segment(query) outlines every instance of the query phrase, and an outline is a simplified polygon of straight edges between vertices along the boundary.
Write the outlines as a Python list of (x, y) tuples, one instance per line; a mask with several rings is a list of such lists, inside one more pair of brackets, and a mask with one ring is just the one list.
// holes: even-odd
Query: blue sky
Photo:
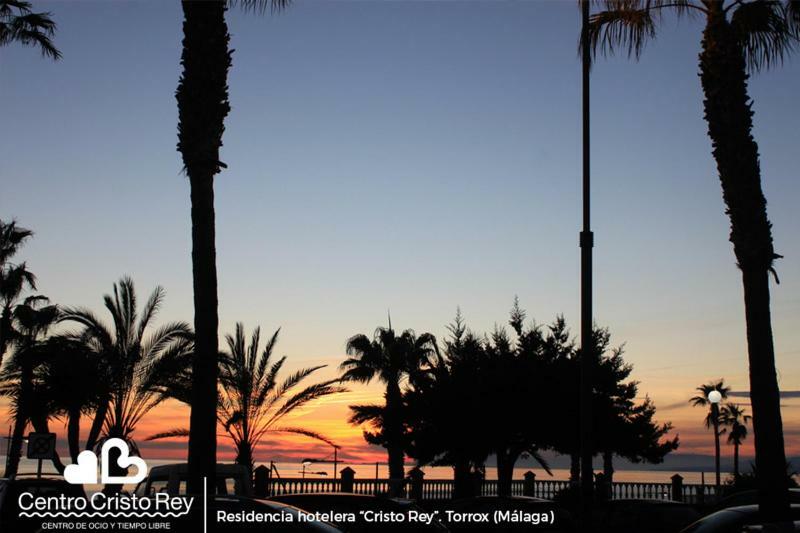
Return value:
[[(576, 330), (579, 304), (580, 144), (580, 71), (576, 43), (580, 15), (575, 2), (397, 2), (301, 1), (279, 16), (229, 12), (234, 62), (230, 77), (232, 111), (227, 121), (222, 158), (230, 167), (216, 180), (221, 331), (230, 331), (236, 320), (270, 329), (283, 326), (280, 348), (296, 365), (340, 360), (347, 336), (383, 325), (389, 308), (395, 326), (442, 334), (459, 305), (472, 328), (484, 332), (505, 320), (515, 294), (535, 320), (545, 323), (562, 312)], [(59, 28), (56, 41), (65, 56), (59, 63), (41, 59), (34, 50), (9, 46), (0, 51), (0, 215), (37, 231), (22, 255), (39, 277), (41, 290), (57, 302), (96, 307), (119, 275), (131, 274), (143, 294), (159, 283), (169, 291), (161, 318), (192, 320), (188, 186), (175, 148), (177, 115), (174, 93), (179, 73), (181, 18), (179, 2), (84, 2), (35, 2), (36, 9), (52, 11)], [(616, 343), (624, 341), (642, 387), (663, 407), (686, 400), (698, 383), (723, 376), (741, 391), (747, 387), (741, 284), (727, 237), (728, 228), (704, 122), (697, 62), (701, 23), (668, 18), (638, 64), (623, 57), (598, 60), (592, 79), (596, 321), (611, 328)], [(782, 283), (773, 290), (774, 329), (782, 389), (800, 389), (800, 251), (797, 164), (799, 74), (797, 57), (776, 70), (758, 75), (750, 84), (766, 194), (778, 252), (786, 257), (777, 264)], [(800, 430), (797, 407), (786, 409), (787, 426)], [(685, 415), (663, 411), (677, 423)]]

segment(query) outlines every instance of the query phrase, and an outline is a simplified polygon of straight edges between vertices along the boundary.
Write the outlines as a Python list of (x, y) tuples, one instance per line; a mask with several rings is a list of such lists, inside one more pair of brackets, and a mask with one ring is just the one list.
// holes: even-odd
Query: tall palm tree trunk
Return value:
[(767, 217), (766, 202), (761, 188), (758, 149), (752, 135), (752, 111), (747, 89), (747, 76), (741, 48), (722, 10), (722, 2), (708, 2), (709, 11), (700, 54), (700, 73), (704, 95), (705, 114), (731, 227), (730, 239), (742, 274), (744, 295), (756, 459), (759, 504), (762, 512), (771, 520), (786, 519), (789, 513), (789, 503), (785, 475), (785, 455), (770, 315), (769, 274), (776, 255), (773, 248), (771, 225)]
[(67, 436), (68, 446), (72, 463), (77, 463), (77, 459), (80, 452), (80, 410), (71, 409), (68, 415)]
[(213, 479), (216, 459), (216, 452), (217, 352), (218, 348), (217, 331), (218, 324), (217, 309), (217, 286), (215, 262), (214, 233), (213, 183), (192, 181), (193, 265), (195, 317), (194, 324), (196, 333), (195, 352), (192, 369), (192, 382), (189, 448), (189, 470)]
[(569, 480), (571, 485), (575, 486), (579, 483), (580, 477), (580, 455), (576, 452), (570, 453), (570, 476)]
[(23, 360), (21, 369), (20, 382), (20, 387), (10, 445), (9, 446), (7, 465), (4, 477), (9, 478), (16, 476), (21, 458), (25, 430), (27, 426), (29, 418), (29, 404), (31, 399), (33, 370), (29, 362)]
[(388, 383), (386, 394), (386, 434), (391, 496), (401, 496), (403, 491), (403, 480), (405, 476), (404, 465), (403, 424), (401, 409), (402, 409), (402, 394), (398, 383)]
[[(719, 489), (721, 485), (721, 481), (720, 477), (721, 473), (721, 456), (720, 435), (718, 417), (716, 415), (713, 424), (715, 451), (715, 485), (716, 489)], [(716, 494), (717, 498), (719, 498), (720, 494)]]
[(8, 306), (4, 306), (2, 312), (0, 315), (0, 368), (2, 368), (2, 364), (5, 353), (11, 337), (12, 328), (11, 317), (11, 310)]
[(15, 417), (9, 449), (6, 470), (4, 476), (6, 478), (14, 478), (18, 472), (22, 451), (22, 447), (24, 436), (24, 432), (27, 425), (27, 418), (18, 412)]
[(736, 484), (739, 480), (739, 445), (737, 441), (734, 445), (734, 481)]
[(178, 148), (182, 155), (191, 190), (192, 251), (194, 303), (195, 354), (192, 371), (192, 396), (188, 460), (190, 473), (189, 492), (201, 493), (203, 477), (214, 477), (216, 457), (216, 406), (217, 400), (218, 308), (215, 239), (214, 177), (224, 165), (219, 159), (225, 117), (229, 113), (227, 75), (231, 62), (228, 31), (225, 19), (226, 6), (223, 1), (183, 1), (184, 31), (182, 60), (183, 72), (176, 94), (179, 111), (179, 139)]
[(110, 397), (106, 397), (100, 404), (94, 415), (94, 419), (90, 428), (85, 447), (86, 450), (93, 450), (99, 438), (108, 410), (110, 402)]
[(243, 441), (238, 444), (237, 454), (235, 462), (247, 468), (249, 474), (248, 478), (252, 485), (253, 463), (253, 452), (251, 443), (248, 441)]

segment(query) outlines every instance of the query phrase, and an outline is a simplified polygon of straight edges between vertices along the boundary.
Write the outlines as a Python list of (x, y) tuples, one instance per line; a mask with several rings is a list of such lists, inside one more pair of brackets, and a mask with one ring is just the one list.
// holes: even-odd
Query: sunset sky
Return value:
[[(579, 320), (580, 82), (577, 2), (410, 2), (300, 1), (280, 16), (229, 11), (234, 64), (229, 78), (232, 110), (227, 121), (222, 158), (229, 168), (216, 179), (217, 235), (221, 335), (231, 331), (236, 320), (269, 332), (282, 327), (277, 353), (287, 355), (292, 368), (328, 363), (320, 377), (333, 377), (348, 337), (384, 325), (390, 309), (394, 327), (443, 336), (459, 305), (471, 329), (484, 333), (505, 322), (515, 294), (534, 320), (545, 324), (562, 312), (576, 334)], [(142, 298), (158, 284), (168, 291), (160, 320), (192, 320), (189, 189), (177, 151), (175, 90), (180, 70), (181, 12), (178, 2), (81, 1), (34, 2), (35, 9), (52, 11), (63, 60), (53, 64), (28, 47), (4, 47), (0, 53), (0, 219), (14, 219), (37, 233), (19, 255), (38, 276), (40, 290), (57, 303), (101, 309), (102, 297), (122, 274), (132, 275)], [(738, 393), (748, 389), (741, 283), (728, 238), (728, 227), (705, 127), (697, 64), (701, 21), (667, 19), (638, 64), (623, 57), (598, 60), (592, 77), (596, 321), (611, 329), (613, 345), (624, 343), (642, 392), (656, 401), (660, 421), (673, 421), (684, 453), (712, 453), (713, 440), (701, 424), (704, 413), (686, 403), (699, 384), (723, 376)], [(763, 180), (775, 237), (780, 285), (773, 285), (773, 322), (788, 455), (800, 454), (800, 185), (797, 162), (799, 58), (750, 80)], [(356, 385), (350, 393), (323, 401), (294, 420), (334, 438), (352, 461), (383, 459), (383, 451), (365, 446), (360, 429), (346, 425), (347, 404), (380, 400), (379, 387)], [(296, 439), (279, 439), (258, 450), (256, 460), (326, 454), (325, 448)], [(143, 421), (138, 437), (188, 423), (188, 411), (170, 403)], [(179, 441), (146, 448), (155, 457), (182, 457), (186, 446)], [(742, 453), (752, 454), (752, 436)]]

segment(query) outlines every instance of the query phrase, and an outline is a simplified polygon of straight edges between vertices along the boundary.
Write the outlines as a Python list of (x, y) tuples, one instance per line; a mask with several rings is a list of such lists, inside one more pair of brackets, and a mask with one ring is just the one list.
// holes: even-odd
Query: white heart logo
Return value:
[(76, 464), (67, 465), (64, 472), (64, 477), (69, 484), (93, 484), (97, 483), (97, 456), (92, 452), (87, 450), (82, 452), (78, 455)]
[[(130, 456), (130, 451), (128, 445), (123, 439), (115, 438), (111, 438), (104, 443), (101, 449), (101, 481), (105, 484), (130, 484), (137, 483), (145, 479), (147, 472), (147, 466), (142, 458), (134, 456)], [(125, 476), (111, 476), (109, 473), (109, 449), (114, 448), (119, 449), (119, 455), (117, 462), (118, 466), (125, 469), (133, 466), (137, 469), (136, 474)]]

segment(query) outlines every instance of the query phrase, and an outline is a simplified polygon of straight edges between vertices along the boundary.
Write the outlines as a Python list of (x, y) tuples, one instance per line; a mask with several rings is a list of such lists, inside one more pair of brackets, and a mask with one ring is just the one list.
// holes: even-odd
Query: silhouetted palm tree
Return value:
[(31, 231), (17, 226), (15, 220), (7, 223), (0, 220), (0, 306), (2, 306), (0, 310), (0, 369), (7, 347), (14, 337), (13, 322), (12, 317), (14, 308), (19, 302), (22, 295), (26, 289), (35, 290), (35, 276), (27, 268), (25, 263), (16, 264), (8, 262), (17, 252), (22, 244), (33, 235)]
[(0, 47), (13, 43), (18, 43), (28, 46), (34, 46), (39, 48), (43, 56), (56, 60), (60, 58), (61, 54), (52, 41), (57, 25), (52, 21), (50, 12), (34, 13), (29, 2), (17, 0), (0, 0)]
[(72, 462), (76, 463), (81, 450), (80, 423), (82, 416), (88, 416), (96, 411), (108, 388), (102, 355), (89, 348), (80, 338), (67, 335), (60, 335), (49, 338), (41, 344), (42, 362), (35, 370), (35, 395), (45, 403), (43, 407), (47, 415), (66, 419), (68, 448)]
[(58, 310), (55, 305), (47, 305), (48, 300), (41, 296), (27, 297), (24, 302), (15, 306), (12, 319), (16, 332), (13, 342), (13, 351), (11, 357), (0, 374), (0, 395), (11, 399), (11, 410), (14, 420), (12, 438), (9, 447), (5, 477), (14, 477), (18, 469), (26, 427), (34, 418), (36, 412), (42, 410), (35, 405), (40, 400), (35, 393), (34, 372), (42, 359), (42, 352), (39, 348), (50, 326), (56, 321)]
[(244, 465), (252, 471), (254, 450), (268, 433), (282, 432), (303, 435), (334, 445), (331, 440), (309, 429), (282, 425), (284, 418), (301, 407), (321, 398), (346, 391), (337, 380), (330, 380), (298, 388), (306, 378), (327, 365), (321, 365), (298, 370), (279, 382), (278, 375), (286, 360), (286, 355), (273, 361), (272, 354), (278, 339), (279, 329), (271, 336), (263, 351), (259, 355), (260, 328), (255, 328), (248, 347), (246, 342), (243, 324), (237, 322), (235, 336), (227, 335), (228, 352), (223, 355), (220, 371), (221, 395), (219, 413), (220, 421), (237, 447), (237, 463)]
[(126, 276), (113, 286), (113, 295), (104, 295), (105, 306), (111, 315), (113, 326), (109, 327), (90, 310), (83, 308), (70, 308), (63, 310), (61, 322), (74, 322), (84, 327), (79, 336), (89, 351), (94, 352), (101, 363), (103, 389), (99, 392), (98, 405), (86, 444), (86, 449), (91, 449), (100, 443), (101, 438), (120, 438), (129, 442), (135, 454), (138, 450), (132, 435), (141, 418), (164, 399), (152, 383), (170, 379), (165, 370), (174, 359), (188, 360), (192, 335), (189, 325), (183, 322), (171, 322), (150, 332), (150, 328), (164, 297), (164, 290), (158, 286), (152, 293), (139, 314), (133, 281)]
[(774, 274), (773, 263), (780, 256), (775, 252), (761, 182), (758, 148), (752, 134), (752, 103), (747, 86), (749, 73), (780, 64), (786, 55), (795, 49), (800, 37), (799, 3), (793, 0), (783, 2), (771, 0), (607, 0), (607, 10), (594, 15), (583, 41), (595, 51), (613, 52), (619, 45), (638, 58), (647, 40), (655, 36), (657, 24), (663, 11), (669, 10), (679, 15), (698, 15), (705, 19), (699, 62), (700, 75), (704, 96), (704, 111), (731, 229), (730, 236), (743, 282), (754, 431), (757, 437), (756, 460), (760, 474), (759, 504), (768, 517), (775, 520), (788, 518), (789, 501), (784, 482), (785, 455), (770, 313), (769, 274)]
[[(189, 490), (194, 493), (201, 493), (202, 477), (214, 478), (216, 459), (216, 430), (215, 426), (218, 340), (218, 309), (215, 237), (214, 178), (226, 165), (220, 161), (219, 150), (221, 146), (225, 119), (230, 109), (228, 98), (228, 74), (231, 64), (231, 53), (225, 14), (228, 2), (221, 0), (183, 0), (182, 4), (184, 16), (183, 29), (182, 72), (176, 92), (179, 118), (178, 129), (178, 147), (191, 188), (192, 250), (194, 306), (195, 352), (192, 376), (193, 381), (188, 459), (190, 473)], [(245, 7), (262, 7), (270, 5), (277, 10), (289, 5), (289, 0), (242, 0), (237, 2)]]
[(434, 355), (439, 354), (435, 337), (428, 332), (417, 337), (412, 330), (407, 330), (397, 337), (393, 329), (380, 327), (376, 330), (372, 340), (362, 334), (353, 336), (347, 341), (346, 352), (350, 357), (341, 362), (342, 380), (368, 383), (377, 378), (385, 387), (385, 406), (350, 406), (354, 413), (351, 422), (360, 423), (380, 417), (380, 438), (387, 450), (389, 463), (390, 489), (393, 495), (398, 495), (401, 488), (401, 481), (404, 477), (404, 444), (405, 432), (403, 414), (402, 384), (404, 380), (412, 378), (424, 368), (430, 366)]
[(734, 483), (739, 479), (739, 447), (747, 436), (748, 432), (747, 428), (747, 424), (751, 419), (750, 415), (745, 414), (745, 410), (737, 404), (729, 403), (722, 407), (721, 414), (721, 420), (722, 424), (728, 427), (728, 436), (727, 441), (734, 446)]
[(704, 384), (696, 388), (699, 394), (690, 399), (690, 403), (696, 407), (708, 407), (709, 409), (704, 421), (706, 427), (714, 430), (716, 487), (719, 487), (720, 483), (719, 474), (720, 476), (720, 435), (726, 431), (720, 429), (720, 417), (719, 404), (711, 402), (708, 397), (711, 392), (715, 391), (719, 392), (721, 396), (721, 400), (726, 400), (731, 389), (724, 384), (724, 378), (717, 381)]
[[(296, 410), (324, 397), (346, 391), (337, 380), (324, 381), (300, 388), (302, 383), (307, 377), (326, 366), (322, 365), (299, 370), (280, 381), (278, 376), (286, 360), (286, 355), (274, 361), (272, 357), (280, 329), (276, 330), (266, 344), (263, 351), (259, 354), (260, 328), (255, 329), (248, 345), (242, 323), (237, 323), (235, 334), (225, 336), (229, 351), (220, 355), (220, 388), (217, 411), (217, 418), (237, 448), (236, 462), (252, 471), (254, 464), (254, 452), (264, 437), (271, 433), (289, 433), (307, 436), (335, 446), (331, 440), (317, 432), (303, 428), (284, 425), (283, 420)], [(186, 388), (188, 381), (175, 382), (171, 390), (165, 389), (166, 395), (185, 400), (189, 396), (181, 388)], [(189, 436), (189, 430), (177, 429), (152, 436), (150, 440), (178, 436)]]

